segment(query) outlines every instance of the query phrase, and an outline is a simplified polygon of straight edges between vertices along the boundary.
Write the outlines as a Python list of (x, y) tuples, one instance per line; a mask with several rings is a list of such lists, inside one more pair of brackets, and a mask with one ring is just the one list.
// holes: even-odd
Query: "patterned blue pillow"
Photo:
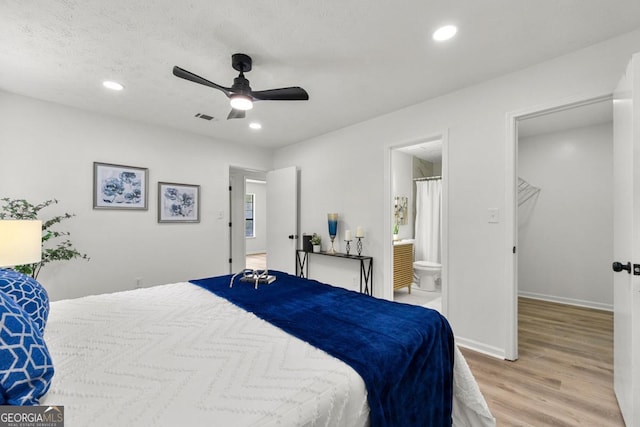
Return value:
[(41, 397), (48, 391), (54, 372), (53, 364), (42, 334), (33, 320), (11, 297), (0, 291), (0, 405), (38, 405)]
[(31, 277), (16, 271), (8, 269), (0, 269), (0, 291), (1, 291), (11, 296), (25, 312), (29, 314), (39, 327), (41, 333), (44, 333), (45, 327), (49, 312), (49, 297), (44, 287)]

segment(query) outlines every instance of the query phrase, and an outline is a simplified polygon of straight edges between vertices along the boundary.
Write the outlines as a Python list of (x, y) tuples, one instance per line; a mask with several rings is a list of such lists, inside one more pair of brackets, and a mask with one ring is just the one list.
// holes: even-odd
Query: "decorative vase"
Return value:
[(328, 213), (328, 224), (329, 234), (331, 242), (331, 248), (327, 252), (331, 254), (335, 254), (336, 252), (334, 246), (334, 240), (337, 234), (337, 230), (338, 214), (336, 213)]

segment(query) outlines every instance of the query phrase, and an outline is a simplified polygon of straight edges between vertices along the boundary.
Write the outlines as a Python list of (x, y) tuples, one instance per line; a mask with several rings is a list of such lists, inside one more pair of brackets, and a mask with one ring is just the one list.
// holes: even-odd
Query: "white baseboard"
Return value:
[(495, 358), (505, 360), (505, 353), (504, 349), (486, 345), (473, 340), (455, 336), (456, 343), (459, 347), (463, 347)]
[(583, 307), (607, 311), (613, 311), (613, 305), (589, 301), (570, 298), (549, 295), (530, 292), (523, 291), (519, 291), (518, 294), (521, 298), (522, 297), (540, 300)]

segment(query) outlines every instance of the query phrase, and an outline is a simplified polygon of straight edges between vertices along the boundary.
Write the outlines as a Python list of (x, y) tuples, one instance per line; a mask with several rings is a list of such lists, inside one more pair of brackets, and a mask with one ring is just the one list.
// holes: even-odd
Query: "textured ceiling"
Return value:
[[(640, 0), (513, 0), (457, 1), (413, 0), (397, 1), (334, 0), (312, 1), (288, 0), (257, 1), (239, 0), (145, 1), (137, 0), (3, 0), (0, 4), (0, 90), (145, 122), (177, 128), (221, 139), (267, 147), (278, 147), (307, 139), (361, 121), (570, 52), (640, 27)], [(310, 93), (310, 102), (258, 101), (244, 120), (225, 120), (229, 111), (228, 100), (221, 92), (174, 77), (171, 69), (175, 64), (222, 85), (230, 86), (237, 72), (231, 68), (230, 56), (238, 51), (254, 57), (253, 70), (246, 74), (254, 90), (300, 85)], [(448, 22), (460, 26), (457, 38), (440, 45), (430, 40), (431, 31)], [(100, 84), (106, 78), (124, 83), (124, 92), (107, 92)], [(255, 132), (246, 126), (253, 119), (262, 123), (263, 129)], [(216, 117), (211, 121), (193, 118), (198, 112)]]

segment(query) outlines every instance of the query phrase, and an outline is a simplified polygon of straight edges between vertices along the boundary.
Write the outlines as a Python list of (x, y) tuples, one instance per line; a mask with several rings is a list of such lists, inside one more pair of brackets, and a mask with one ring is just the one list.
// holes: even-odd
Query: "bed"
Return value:
[[(401, 309), (409, 307), (277, 272), (275, 283), (255, 287), (251, 284), (236, 282), (229, 288), (230, 275), (51, 303), (44, 337), (56, 371), (48, 390), (38, 403), (64, 406), (66, 426), (102, 425), (169, 426), (346, 426), (397, 425), (397, 419), (386, 415), (371, 398), (359, 367), (355, 367), (299, 338), (296, 327), (287, 332), (273, 323), (289, 321), (281, 314), (285, 305), (299, 307), (304, 297), (297, 288), (293, 296), (275, 295), (284, 302), (281, 308), (268, 303), (277, 316), (244, 307), (242, 302), (224, 293), (245, 293), (249, 298), (244, 304), (262, 306), (254, 296), (266, 294), (265, 289), (281, 290), (286, 285), (335, 290), (368, 300), (367, 304), (391, 305)], [(496, 424), (462, 356), (455, 345), (442, 351), (451, 355), (452, 370), (441, 375), (452, 380), (451, 400), (453, 425), (488, 426)], [(406, 408), (428, 405), (417, 395)]]

